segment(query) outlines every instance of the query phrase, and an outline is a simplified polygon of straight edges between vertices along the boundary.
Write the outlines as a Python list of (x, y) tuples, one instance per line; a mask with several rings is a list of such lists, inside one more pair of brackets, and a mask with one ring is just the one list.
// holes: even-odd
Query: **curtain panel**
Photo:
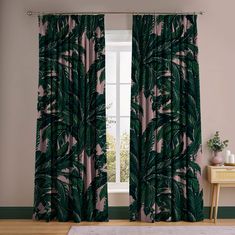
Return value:
[(107, 221), (108, 217), (107, 184), (106, 155), (106, 131), (105, 108), (105, 59), (104, 48), (105, 44), (104, 33), (104, 15), (80, 15), (46, 15), (39, 17), (39, 72), (38, 107), (36, 154), (34, 211), (33, 217), (37, 219), (66, 221), (71, 220), (78, 222), (83, 220), (92, 221)]
[(133, 16), (132, 71), (131, 106), (130, 161), (130, 219), (146, 221), (199, 221), (203, 219), (203, 194), (200, 181), (201, 171), (199, 164), (201, 156), (201, 129), (200, 106), (198, 55), (197, 38), (197, 16), (189, 15), (184, 16), (178, 15), (174, 16), (139, 15)]

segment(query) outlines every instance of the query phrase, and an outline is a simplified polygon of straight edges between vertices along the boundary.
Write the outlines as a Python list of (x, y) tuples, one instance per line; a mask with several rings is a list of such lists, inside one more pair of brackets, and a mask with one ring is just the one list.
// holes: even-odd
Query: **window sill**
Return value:
[(127, 182), (121, 183), (117, 183), (109, 182), (108, 185), (108, 193), (113, 194), (123, 194), (121, 193), (128, 194), (129, 192), (129, 183)]
[(108, 193), (111, 194), (119, 194), (123, 193), (128, 194), (129, 192), (129, 190), (127, 189), (108, 189)]

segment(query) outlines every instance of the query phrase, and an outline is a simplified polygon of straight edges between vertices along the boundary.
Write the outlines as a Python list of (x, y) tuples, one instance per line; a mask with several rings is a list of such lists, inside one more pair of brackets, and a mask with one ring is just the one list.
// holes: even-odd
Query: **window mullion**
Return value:
[(121, 52), (117, 51), (116, 58), (116, 182), (119, 183), (120, 183), (120, 53)]

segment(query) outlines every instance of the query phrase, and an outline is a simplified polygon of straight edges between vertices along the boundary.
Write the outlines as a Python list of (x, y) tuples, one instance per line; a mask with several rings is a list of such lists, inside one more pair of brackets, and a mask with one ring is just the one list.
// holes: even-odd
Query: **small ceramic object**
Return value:
[(230, 159), (231, 151), (230, 150), (226, 150), (225, 161), (225, 163), (230, 163)]
[(235, 162), (235, 155), (233, 154), (232, 153), (229, 157), (229, 163), (230, 163), (234, 164)]
[(217, 166), (223, 165), (224, 160), (221, 152), (215, 152), (214, 150), (213, 155), (213, 156), (211, 160), (212, 165)]

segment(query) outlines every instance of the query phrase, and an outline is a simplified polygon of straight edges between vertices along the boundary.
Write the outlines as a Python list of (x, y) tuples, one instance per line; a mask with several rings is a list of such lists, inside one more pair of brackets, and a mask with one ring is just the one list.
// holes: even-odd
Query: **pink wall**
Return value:
[[(38, 41), (37, 18), (25, 16), (25, 11), (29, 9), (37, 11), (152, 11), (195, 11), (202, 10), (207, 13), (203, 16), (199, 16), (198, 24), (199, 36), (201, 87), (202, 130), (204, 144), (213, 132), (220, 129), (222, 137), (230, 139), (230, 149), (235, 152), (235, 133), (234, 129), (235, 111), (235, 79), (233, 75), (235, 48), (235, 39), (234, 14), (235, 4), (234, 0), (177, 0), (144, 0), (121, 0), (117, 1), (111, 0), (59, 0), (55, 1), (45, 0), (0, 0), (0, 130), (0, 206), (31, 206), (33, 199), (34, 149), (35, 141), (36, 100), (38, 73)], [(107, 15), (106, 20), (106, 29), (127, 29), (131, 27), (131, 16), (113, 16)], [(220, 205), (235, 205), (235, 189), (222, 189)], [(110, 205), (128, 205), (128, 199), (127, 194), (111, 194)], [(209, 201), (209, 186), (204, 177), (205, 200), (207, 206)], [(210, 156), (204, 145), (204, 166)]]

